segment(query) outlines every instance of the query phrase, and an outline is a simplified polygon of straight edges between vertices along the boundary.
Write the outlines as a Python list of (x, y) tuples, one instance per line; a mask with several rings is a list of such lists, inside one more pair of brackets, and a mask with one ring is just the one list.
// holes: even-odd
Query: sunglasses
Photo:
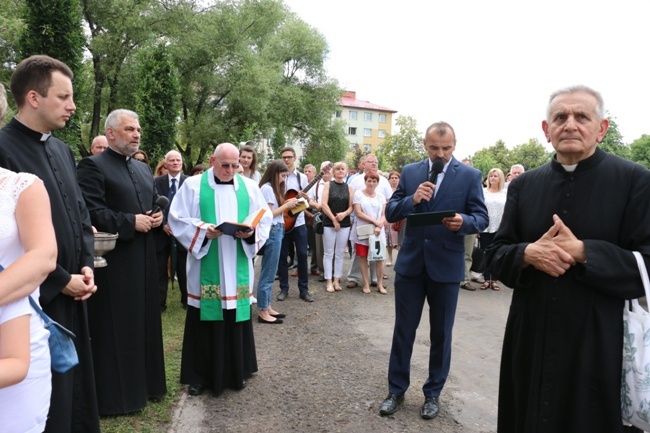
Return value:
[(239, 163), (235, 163), (231, 164), (227, 163), (220, 163), (221, 167), (224, 169), (232, 168), (234, 170), (238, 169), (240, 165)]

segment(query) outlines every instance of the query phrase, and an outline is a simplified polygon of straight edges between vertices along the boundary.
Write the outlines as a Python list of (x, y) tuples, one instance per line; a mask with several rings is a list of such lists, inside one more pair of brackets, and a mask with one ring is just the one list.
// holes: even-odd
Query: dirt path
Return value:
[[(411, 384), (403, 407), (392, 417), (379, 417), (377, 409), (387, 393), (386, 376), (394, 318), (392, 283), (393, 269), (388, 267), (389, 295), (383, 296), (375, 292), (367, 296), (353, 288), (329, 295), (315, 277), (310, 277), (310, 288), (316, 299), (315, 303), (306, 303), (299, 299), (296, 278), (291, 278), (289, 297), (285, 302), (273, 302), (274, 308), (289, 315), (282, 325), (254, 324), (259, 371), (250, 381), (246, 389), (239, 392), (227, 391), (218, 398), (213, 398), (209, 391), (198, 397), (183, 396), (175, 412), (169, 433), (199, 432), (203, 433), (264, 431), (283, 432), (413, 432), (419, 431), (481, 433), (496, 432), (498, 372), (503, 331), (511, 296), (511, 290), (470, 292), (461, 290), (455, 326), (451, 373), (441, 397), (441, 415), (433, 421), (422, 420), (418, 413), (423, 400), (421, 388), (426, 377), (429, 345), (426, 307), (417, 336), (412, 363)], [(279, 290), (276, 281), (274, 297)]]

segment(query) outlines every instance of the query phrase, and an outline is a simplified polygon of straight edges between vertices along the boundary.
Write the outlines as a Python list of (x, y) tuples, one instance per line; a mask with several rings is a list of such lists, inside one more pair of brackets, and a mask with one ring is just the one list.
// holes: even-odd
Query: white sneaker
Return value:
[(253, 304), (257, 304), (257, 301), (256, 297), (252, 296), (251, 297), (251, 303)]

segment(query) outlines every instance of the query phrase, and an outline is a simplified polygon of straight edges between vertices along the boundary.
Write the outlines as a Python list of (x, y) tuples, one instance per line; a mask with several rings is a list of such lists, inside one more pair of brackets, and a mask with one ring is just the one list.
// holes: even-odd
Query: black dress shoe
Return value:
[(265, 319), (264, 319), (260, 316), (258, 316), (258, 321), (259, 323), (274, 324), (282, 324), (284, 320), (280, 319), (276, 319), (275, 321), (269, 321)]
[(423, 419), (433, 419), (438, 416), (439, 412), (439, 402), (438, 397), (426, 397), (423, 405), (421, 411), (421, 415)]
[(282, 291), (278, 294), (277, 299), (279, 301), (284, 301), (287, 297), (288, 296), (287, 292), (283, 291)]
[(379, 412), (381, 416), (385, 416), (394, 414), (398, 410), (399, 406), (403, 403), (404, 399), (404, 395), (397, 395), (392, 393), (381, 403)]
[(277, 313), (275, 314), (269, 314), (273, 317), (274, 317), (278, 319), (282, 319), (286, 317), (286, 314), (282, 313)]
[(305, 291), (300, 293), (300, 299), (301, 299), (306, 302), (314, 302), (314, 298), (313, 297), (309, 292), (310, 291)]
[(188, 390), (188, 394), (193, 396), (197, 396), (202, 394), (204, 390), (204, 386), (200, 384), (190, 384)]
[(318, 278), (318, 282), (325, 282), (326, 280), (324, 276), (322, 275)]

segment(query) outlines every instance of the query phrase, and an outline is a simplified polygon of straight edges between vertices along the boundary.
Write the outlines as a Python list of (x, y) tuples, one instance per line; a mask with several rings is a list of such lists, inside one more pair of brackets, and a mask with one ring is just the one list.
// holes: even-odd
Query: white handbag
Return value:
[[(623, 315), (624, 330), (623, 351), (623, 362), (621, 390), (621, 411), (623, 420), (646, 431), (650, 430), (650, 312), (641, 306), (638, 299), (626, 300)], [(640, 253), (635, 251), (634, 253), (645, 291), (646, 298), (650, 300), (650, 282), (643, 258)]]
[(356, 226), (357, 239), (361, 240), (365, 240), (369, 238), (370, 235), (374, 234), (375, 226), (372, 224), (366, 224), (364, 225), (360, 225)]

